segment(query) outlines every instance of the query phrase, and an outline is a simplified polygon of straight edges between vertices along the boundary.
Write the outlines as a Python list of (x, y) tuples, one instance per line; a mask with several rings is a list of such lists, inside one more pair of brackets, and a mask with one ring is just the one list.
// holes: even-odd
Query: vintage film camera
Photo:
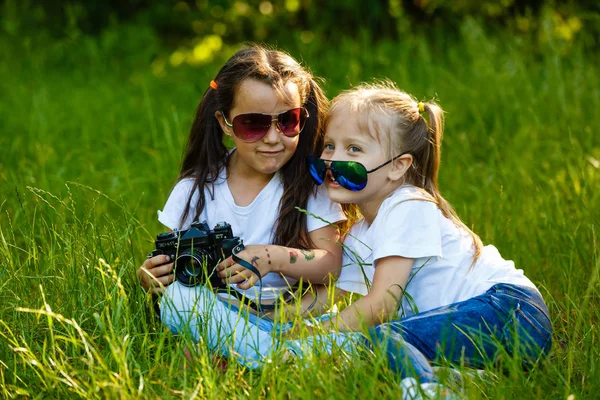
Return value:
[(189, 229), (158, 234), (155, 242), (156, 250), (149, 254), (148, 258), (164, 254), (169, 256), (170, 260), (174, 260), (174, 269), (176, 278), (182, 285), (191, 286), (210, 283), (214, 287), (221, 287), (225, 286), (217, 275), (216, 270), (218, 263), (234, 253), (238, 253), (244, 249), (242, 240), (238, 237), (233, 235), (231, 226), (226, 222), (220, 222), (211, 231), (206, 221), (192, 223)]

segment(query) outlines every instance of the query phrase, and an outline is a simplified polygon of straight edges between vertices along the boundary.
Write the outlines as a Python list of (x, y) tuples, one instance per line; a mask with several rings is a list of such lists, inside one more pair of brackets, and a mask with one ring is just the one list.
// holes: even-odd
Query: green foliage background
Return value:
[(270, 2), (179, 2), (132, 0), (120, 2), (63, 2), (3, 1), (1, 10), (0, 49), (0, 314), (0, 394), (4, 397), (308, 397), (398, 397), (398, 378), (385, 368), (383, 357), (346, 364), (339, 362), (340, 355), (321, 358), (305, 369), (275, 363), (255, 373), (231, 364), (223, 373), (205, 352), (185, 370), (182, 348), (189, 340), (171, 336), (152, 318), (145, 295), (135, 282), (135, 272), (161, 228), (155, 211), (162, 207), (175, 180), (194, 108), (223, 62), (245, 41), (259, 41), (290, 52), (322, 77), (329, 97), (361, 81), (387, 77), (420, 99), (436, 98), (448, 113), (440, 179), (442, 190), (466, 223), (533, 279), (548, 302), (555, 331), (553, 357), (526, 375), (509, 359), (501, 366), (489, 366), (498, 377), (492, 380), (467, 380), (464, 395), (470, 398), (542, 398), (593, 397), (600, 391), (598, 222), (600, 218), (600, 115), (600, 62), (596, 48), (600, 26), (597, 2), (436, 1), (336, 2), (296, 1)]

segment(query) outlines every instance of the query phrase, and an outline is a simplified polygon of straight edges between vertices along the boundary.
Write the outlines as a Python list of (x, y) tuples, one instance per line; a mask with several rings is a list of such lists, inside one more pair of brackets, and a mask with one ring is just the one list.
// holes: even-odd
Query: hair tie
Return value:
[(215, 80), (211, 80), (210, 82), (210, 86), (213, 90), (217, 90), (218, 86), (217, 82)]
[(424, 104), (423, 102), (419, 102), (418, 105), (418, 109), (419, 113), (423, 113), (425, 111)]

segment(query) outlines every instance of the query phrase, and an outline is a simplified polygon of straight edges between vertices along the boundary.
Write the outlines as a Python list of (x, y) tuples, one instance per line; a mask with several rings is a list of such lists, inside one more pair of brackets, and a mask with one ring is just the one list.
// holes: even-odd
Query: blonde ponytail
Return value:
[(473, 241), (474, 255), (471, 268), (480, 256), (483, 244), (479, 236), (470, 229), (464, 223), (458, 216), (451, 204), (441, 195), (438, 184), (438, 178), (439, 168), (441, 161), (441, 143), (443, 136), (444, 121), (443, 112), (440, 106), (435, 103), (419, 103), (424, 105), (423, 108), (427, 116), (426, 124), (429, 144), (425, 146), (429, 149), (425, 151), (426, 157), (424, 160), (423, 173), (423, 187), (435, 200), (439, 208), (444, 216), (452, 221), (455, 225), (460, 227), (469, 233)]

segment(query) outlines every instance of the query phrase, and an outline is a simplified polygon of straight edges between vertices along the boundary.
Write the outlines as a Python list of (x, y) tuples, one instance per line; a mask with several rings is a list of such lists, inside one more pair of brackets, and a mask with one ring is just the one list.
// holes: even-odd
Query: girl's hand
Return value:
[[(239, 264), (235, 263), (231, 256), (217, 266), (218, 275), (224, 283), (231, 284), (237, 284), (238, 288), (246, 290), (252, 287), (258, 282), (259, 278), (255, 273)], [(236, 255), (254, 266), (260, 273), (260, 277), (264, 276), (268, 273), (276, 270), (275, 265), (275, 255), (273, 254), (277, 246), (263, 245), (249, 245), (241, 252)]]
[(146, 260), (142, 266), (137, 270), (137, 275), (141, 285), (145, 291), (149, 291), (154, 294), (162, 294), (167, 286), (172, 283), (175, 279), (173, 272), (173, 264), (166, 255), (159, 255)]

